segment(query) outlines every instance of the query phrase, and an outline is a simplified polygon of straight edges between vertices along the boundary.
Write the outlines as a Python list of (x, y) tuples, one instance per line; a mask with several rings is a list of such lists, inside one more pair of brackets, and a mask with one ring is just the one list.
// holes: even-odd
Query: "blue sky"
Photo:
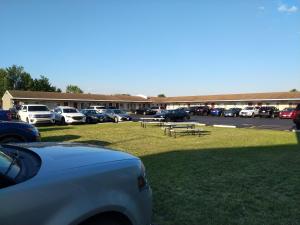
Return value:
[(86, 92), (110, 94), (119, 93), (154, 95), (164, 92), (167, 96), (276, 91), (287, 91), (293, 88), (300, 89), (300, 0), (273, 1), (269, 0), (229, 0), (225, 1), (221, 0), (135, 0), (94, 0), (80, 1), (72, 0), (26, 1), (0, 0), (0, 67), (6, 67), (14, 64), (21, 65), (35, 77), (42, 75), (48, 76), (53, 84), (63, 89), (68, 84), (77, 84)]

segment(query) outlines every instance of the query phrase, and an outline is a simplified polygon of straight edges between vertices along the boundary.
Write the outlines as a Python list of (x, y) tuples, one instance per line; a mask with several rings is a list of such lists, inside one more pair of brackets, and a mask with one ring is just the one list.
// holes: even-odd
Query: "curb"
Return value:
[(292, 132), (296, 133), (300, 133), (300, 130), (297, 130), (293, 129)]
[(213, 125), (213, 127), (226, 128), (237, 128), (237, 126), (229, 125)]

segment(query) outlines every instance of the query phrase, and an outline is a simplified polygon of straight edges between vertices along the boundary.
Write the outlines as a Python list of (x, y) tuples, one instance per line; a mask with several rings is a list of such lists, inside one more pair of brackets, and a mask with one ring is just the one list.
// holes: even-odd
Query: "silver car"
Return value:
[(152, 193), (146, 178), (144, 166), (140, 159), (125, 153), (91, 146), (72, 144), (38, 143), (7, 145), (0, 145), (0, 223), (4, 225), (96, 225), (149, 225), (151, 220), (152, 202)]

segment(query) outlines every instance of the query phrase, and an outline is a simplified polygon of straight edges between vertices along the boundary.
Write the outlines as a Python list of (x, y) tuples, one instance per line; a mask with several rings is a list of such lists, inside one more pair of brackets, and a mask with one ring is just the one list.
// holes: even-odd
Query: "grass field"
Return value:
[(39, 128), (43, 141), (65, 141), (85, 143), (100, 145), (128, 152), (141, 158), (146, 166), (150, 183), (153, 190), (154, 204), (153, 224), (162, 225), (237, 224), (294, 224), (300, 224), (300, 143), (300, 138), (291, 132), (266, 130), (215, 128), (205, 127), (206, 131), (202, 137), (192, 136), (179, 137), (175, 139), (163, 135), (163, 131), (157, 127), (141, 128), (138, 123), (123, 123), (121, 124), (106, 124), (44, 127)]

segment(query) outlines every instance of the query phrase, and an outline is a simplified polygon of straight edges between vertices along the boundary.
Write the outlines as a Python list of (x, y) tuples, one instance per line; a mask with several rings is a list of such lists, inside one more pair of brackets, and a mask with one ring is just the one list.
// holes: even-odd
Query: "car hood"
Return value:
[(254, 112), (256, 110), (252, 109), (254, 110), (242, 110), (239, 112), (247, 112), (245, 113), (250, 112)]
[(76, 116), (80, 116), (84, 117), (85, 116), (81, 113), (63, 113), (64, 116), (72, 116), (70, 117)]
[(80, 167), (89, 166), (95, 164), (101, 164), (118, 161), (132, 159), (138, 159), (133, 156), (123, 152), (108, 149), (91, 145), (76, 144), (48, 143), (33, 143), (25, 144), (19, 144), (19, 146), (24, 148), (29, 149), (38, 154), (41, 159), (42, 163), (40, 170), (38, 174), (52, 173), (61, 172), (63, 171)]
[(117, 116), (124, 117), (129, 117), (129, 115), (125, 114), (116, 114)]
[(44, 115), (45, 114), (49, 115), (50, 114), (54, 114), (50, 111), (28, 111), (29, 114), (40, 114)]

